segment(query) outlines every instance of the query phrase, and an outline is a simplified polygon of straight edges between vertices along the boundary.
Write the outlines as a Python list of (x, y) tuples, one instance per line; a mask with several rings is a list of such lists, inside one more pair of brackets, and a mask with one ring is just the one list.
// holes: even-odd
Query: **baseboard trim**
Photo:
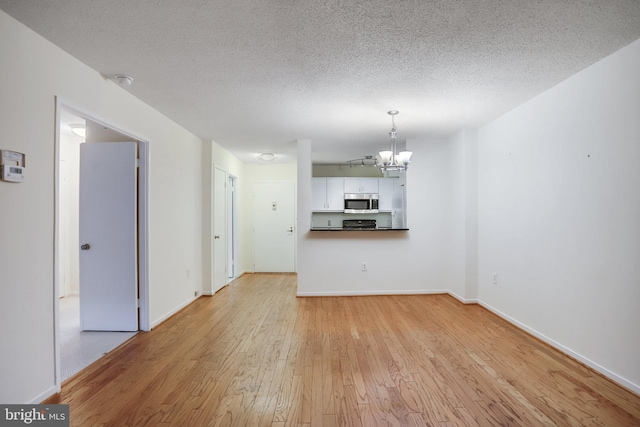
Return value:
[(460, 296), (453, 292), (449, 291), (447, 291), (448, 294), (459, 301), (460, 302), (464, 304), (477, 304), (479, 300), (475, 299), (467, 299)]
[(152, 329), (158, 326), (185, 308), (199, 298), (199, 296), (197, 297), (193, 297), (189, 299), (185, 302), (169, 312), (164, 315), (157, 320), (152, 323), (150, 329)]
[(410, 295), (433, 294), (448, 294), (448, 290), (382, 290), (380, 291), (352, 291), (330, 292), (297, 292), (297, 297), (320, 297), (343, 296), (373, 296), (396, 295)]
[(51, 397), (60, 392), (60, 387), (55, 387), (57, 386), (53, 385), (27, 403), (30, 404), (40, 404)]
[(640, 385), (634, 383), (622, 377), (593, 361), (568, 348), (556, 341), (518, 321), (512, 318), (499, 310), (484, 302), (479, 300), (478, 304), (506, 321), (547, 344), (566, 355), (585, 365), (600, 374), (624, 388), (640, 396)]
[(478, 304), (478, 299), (467, 299), (447, 290), (387, 290), (385, 291), (361, 291), (353, 292), (355, 291), (333, 292), (298, 292), (296, 297), (320, 297), (343, 296), (354, 296), (397, 295), (432, 295), (447, 294), (464, 304)]

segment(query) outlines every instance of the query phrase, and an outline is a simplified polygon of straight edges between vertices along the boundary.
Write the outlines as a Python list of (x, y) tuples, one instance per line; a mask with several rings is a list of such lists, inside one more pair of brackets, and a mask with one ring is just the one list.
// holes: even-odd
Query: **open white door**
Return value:
[(272, 182), (253, 182), (253, 189), (254, 272), (295, 272), (295, 186), (293, 181), (276, 181)]
[(80, 148), (80, 232), (80, 318), (82, 330), (109, 331), (138, 331), (137, 220), (137, 173), (136, 169), (137, 147), (136, 142), (116, 142), (112, 143), (83, 143)]

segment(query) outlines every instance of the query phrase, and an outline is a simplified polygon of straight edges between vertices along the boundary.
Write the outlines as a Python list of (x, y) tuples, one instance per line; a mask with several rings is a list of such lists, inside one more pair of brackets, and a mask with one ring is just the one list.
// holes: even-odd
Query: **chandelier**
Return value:
[(400, 112), (396, 110), (390, 110), (387, 114), (391, 115), (392, 123), (392, 130), (389, 132), (391, 149), (390, 151), (382, 151), (378, 154), (380, 162), (380, 167), (382, 172), (391, 171), (406, 171), (410, 162), (411, 157), (413, 153), (410, 151), (403, 151), (399, 153), (396, 153), (396, 133), (397, 131), (394, 118)]

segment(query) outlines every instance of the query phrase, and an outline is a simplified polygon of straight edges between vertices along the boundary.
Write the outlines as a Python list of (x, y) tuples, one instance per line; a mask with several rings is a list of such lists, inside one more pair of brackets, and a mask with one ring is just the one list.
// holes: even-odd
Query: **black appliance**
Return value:
[(352, 220), (343, 220), (343, 229), (348, 230), (377, 229), (376, 220), (370, 219), (360, 220), (354, 219)]

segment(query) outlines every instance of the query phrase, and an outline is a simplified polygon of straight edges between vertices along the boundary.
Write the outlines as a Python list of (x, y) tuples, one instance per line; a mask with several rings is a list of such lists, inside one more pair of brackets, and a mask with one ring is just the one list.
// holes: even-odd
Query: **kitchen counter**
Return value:
[(310, 231), (356, 231), (360, 232), (365, 231), (379, 232), (392, 231), (408, 231), (408, 228), (349, 228), (327, 227), (315, 227), (310, 229)]

